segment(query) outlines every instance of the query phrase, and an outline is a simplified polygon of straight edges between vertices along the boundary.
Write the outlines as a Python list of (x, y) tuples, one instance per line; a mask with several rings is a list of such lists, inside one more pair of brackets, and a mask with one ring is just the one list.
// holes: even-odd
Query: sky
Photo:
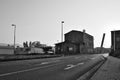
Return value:
[(61, 42), (61, 21), (64, 21), (63, 30), (64, 28), (64, 34), (72, 30), (84, 31), (82, 30), (85, 29), (87, 33), (93, 36), (94, 36), (94, 47), (100, 47), (102, 39), (103, 33), (106, 33), (105, 39), (103, 47), (110, 47), (111, 45), (111, 31), (114, 30), (120, 30), (120, 0), (0, 0), (0, 43), (4, 43), (13, 44), (13, 41), (14, 27), (10, 25), (15, 24), (16, 26), (16, 43), (22, 44), (25, 41), (40, 41), (42, 44), (53, 45), (58, 42)]

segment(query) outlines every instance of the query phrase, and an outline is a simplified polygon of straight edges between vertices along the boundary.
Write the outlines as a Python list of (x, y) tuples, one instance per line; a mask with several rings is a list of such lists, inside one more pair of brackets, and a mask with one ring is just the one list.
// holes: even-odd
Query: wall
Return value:
[[(116, 31), (114, 32), (115, 31), (111, 32), (111, 38), (112, 42), (111, 40), (112, 43), (111, 43), (114, 48), (114, 39), (115, 41), (115, 49), (120, 49), (120, 31)], [(115, 35), (115, 40), (114, 38)]]
[(79, 53), (79, 49), (77, 45), (72, 43), (66, 42), (62, 42), (64, 43), (57, 44), (56, 47), (56, 53), (59, 54), (67, 54), (65, 55), (70, 54), (75, 54)]
[(14, 50), (12, 49), (10, 49), (0, 48), (0, 54), (14, 54)]
[(65, 54), (76, 54), (77, 52), (77, 46), (75, 44), (69, 43), (65, 43), (63, 47), (64, 47), (64, 50)]
[(81, 32), (76, 31), (72, 31), (66, 34), (65, 35), (65, 41), (71, 42), (74, 43), (82, 43), (83, 41), (83, 33)]
[(84, 35), (83, 39), (84, 37), (84, 49), (85, 51), (82, 52), (93, 53), (94, 44), (93, 40), (94, 42), (93, 38), (94, 37), (86, 33), (82, 34)]
[(85, 53), (92, 53), (93, 51), (94, 44), (93, 41), (93, 36), (89, 35), (89, 34), (78, 31), (73, 31), (75, 30), (71, 31), (65, 34), (65, 41), (61, 43), (56, 44), (56, 52), (60, 54), (60, 53), (64, 52), (62, 53), (70, 54)]
[[(119, 55), (120, 57), (120, 30), (115, 30), (117, 31), (111, 31), (111, 51), (110, 55), (118, 57)], [(114, 43), (115, 43), (115, 44), (114, 45)]]

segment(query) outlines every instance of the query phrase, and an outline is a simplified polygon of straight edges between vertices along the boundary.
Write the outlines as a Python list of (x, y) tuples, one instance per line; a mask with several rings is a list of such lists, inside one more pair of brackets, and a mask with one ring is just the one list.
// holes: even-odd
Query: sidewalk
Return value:
[(120, 80), (120, 59), (114, 57), (108, 56), (108, 59), (107, 60), (101, 67), (93, 76), (90, 80)]

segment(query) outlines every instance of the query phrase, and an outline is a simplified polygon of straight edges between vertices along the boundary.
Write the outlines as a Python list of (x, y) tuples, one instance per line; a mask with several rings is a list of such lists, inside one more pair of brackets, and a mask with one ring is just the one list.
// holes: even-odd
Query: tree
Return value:
[(24, 41), (23, 43), (23, 47), (26, 47), (26, 43)]
[(30, 47), (28, 45), (28, 41), (24, 42), (23, 41), (23, 46), (26, 47)]
[(40, 48), (38, 47), (41, 47), (40, 41), (34, 41), (32, 44), (32, 46)]
[(28, 41), (26, 41), (26, 47), (28, 47)]
[(31, 47), (32, 46), (32, 42), (30, 41), (29, 43), (29, 47)]

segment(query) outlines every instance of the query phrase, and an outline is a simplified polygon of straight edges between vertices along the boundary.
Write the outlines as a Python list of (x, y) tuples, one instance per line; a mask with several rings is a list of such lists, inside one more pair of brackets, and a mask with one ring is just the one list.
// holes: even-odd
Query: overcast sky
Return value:
[(116, 30), (120, 29), (120, 0), (0, 0), (0, 43), (13, 43), (13, 30), (14, 30), (13, 26), (10, 25), (12, 24), (16, 24), (17, 29), (16, 34), (17, 37), (16, 42), (20, 44), (22, 44), (23, 41), (39, 41), (44, 44), (53, 45), (56, 43), (61, 41), (61, 21), (64, 21), (64, 33), (66, 33), (72, 30), (77, 30), (81, 31), (84, 29), (85, 29), (87, 33), (94, 36), (94, 41), (95, 47), (100, 46), (103, 34), (104, 33), (106, 33), (104, 47), (110, 47), (111, 45), (111, 35), (110, 31), (112, 30)]

